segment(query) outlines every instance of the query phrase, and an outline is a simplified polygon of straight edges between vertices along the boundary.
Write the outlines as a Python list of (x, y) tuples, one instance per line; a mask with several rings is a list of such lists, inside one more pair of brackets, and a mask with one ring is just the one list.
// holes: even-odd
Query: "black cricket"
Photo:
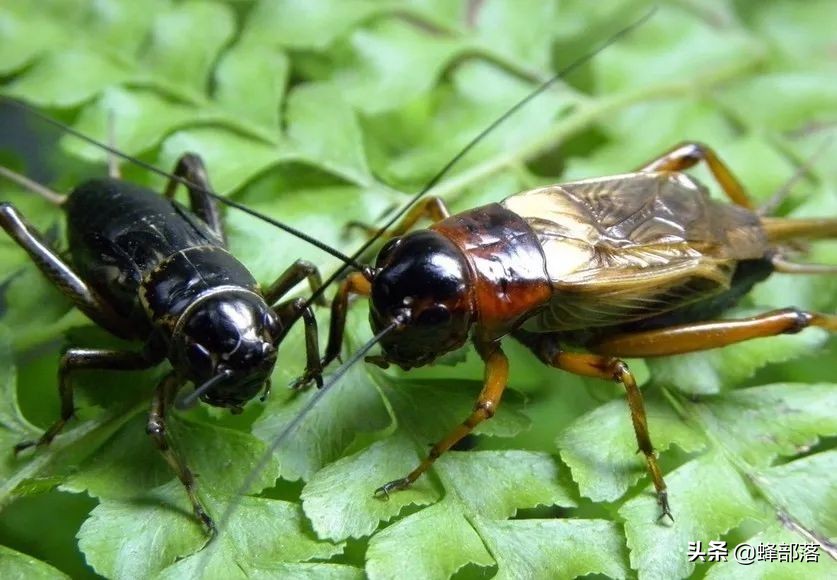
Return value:
[[(15, 446), (15, 454), (29, 447), (48, 445), (74, 415), (72, 372), (84, 369), (133, 370), (152, 368), (167, 358), (173, 368), (155, 388), (146, 431), (187, 490), (195, 515), (212, 532), (215, 525), (197, 495), (195, 478), (183, 458), (172, 446), (166, 431), (166, 414), (181, 387), (189, 381), (197, 387), (185, 400), (200, 399), (213, 406), (228, 408), (235, 414), (263, 389), (266, 397), (279, 345), (294, 321), (301, 317), (305, 326), (307, 365), (301, 382), (322, 381), (316, 322), (309, 305), (301, 298), (278, 302), (297, 284), (307, 278), (313, 292), (321, 286), (320, 274), (312, 263), (299, 259), (263, 291), (246, 267), (227, 251), (222, 221), (201, 159), (190, 153), (180, 158), (164, 195), (120, 179), (115, 169), (109, 178), (88, 180), (63, 197), (2, 167), (0, 174), (59, 203), (66, 214), (70, 261), (65, 261), (8, 201), (0, 203), (0, 226), (27, 252), (41, 271), (93, 322), (120, 338), (144, 342), (138, 351), (70, 348), (61, 356), (58, 377), (62, 416), (36, 441), (26, 441)], [(191, 211), (173, 199), (177, 184), (187, 180)]]

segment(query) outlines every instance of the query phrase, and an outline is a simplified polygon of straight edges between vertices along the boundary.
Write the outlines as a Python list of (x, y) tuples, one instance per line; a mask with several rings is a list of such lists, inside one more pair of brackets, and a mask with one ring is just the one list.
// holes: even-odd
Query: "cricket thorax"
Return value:
[(474, 295), (477, 318), (476, 337), (481, 340), (493, 340), (503, 336), (521, 324), (525, 318), (535, 313), (538, 308), (548, 303), (553, 293), (546, 271), (544, 256), (534, 231), (520, 216), (499, 204), (490, 204), (449, 217), (433, 225), (431, 229), (445, 236), (458, 246), (467, 258), (474, 275)]

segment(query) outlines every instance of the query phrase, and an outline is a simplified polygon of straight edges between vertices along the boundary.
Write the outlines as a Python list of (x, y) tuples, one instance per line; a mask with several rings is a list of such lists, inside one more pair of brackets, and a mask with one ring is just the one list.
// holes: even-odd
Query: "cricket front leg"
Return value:
[[(311, 381), (322, 387), (322, 365), (320, 360), (317, 322), (309, 305), (302, 298), (292, 299), (276, 306), (273, 305), (306, 278), (312, 293), (317, 293), (322, 288), (322, 279), (318, 269), (314, 264), (306, 260), (299, 259), (282, 273), (264, 292), (265, 301), (272, 306), (283, 326), (282, 334), (275, 338), (275, 344), (279, 344), (284, 338), (297, 320), (302, 318), (305, 329), (306, 359), (306, 368), (303, 375), (291, 383), (291, 388), (298, 390), (306, 388)], [(325, 299), (321, 294), (315, 302), (325, 306)], [(269, 392), (269, 385), (261, 399), (266, 399)]]
[[(306, 359), (306, 367), (303, 375), (292, 382), (291, 389), (300, 390), (305, 388), (314, 381), (319, 389), (323, 384), (322, 376), (323, 370), (319, 352), (319, 338), (317, 322), (312, 310), (303, 298), (297, 298), (276, 306), (274, 310), (287, 330), (294, 321), (301, 317), (303, 321), (305, 333)], [(282, 335), (277, 342), (281, 342), (285, 335)], [(264, 399), (268, 395), (265, 393)]]
[(340, 285), (332, 302), (329, 335), (325, 353), (322, 362), (323, 369), (340, 355), (345, 331), (346, 320), (350, 297), (354, 295), (369, 296), (371, 292), (371, 283), (362, 273), (356, 272), (349, 275)]
[(197, 483), (193, 474), (180, 454), (172, 447), (166, 426), (166, 414), (182, 382), (173, 372), (163, 378), (155, 390), (147, 423), (146, 431), (165, 460), (185, 488), (191, 503), (195, 517), (206, 527), (210, 534), (214, 534), (216, 530), (215, 524), (197, 495)]
[(433, 445), (427, 457), (412, 471), (404, 477), (387, 483), (375, 491), (375, 496), (386, 500), (391, 492), (406, 488), (431, 467), (437, 459), (484, 421), (493, 417), (500, 402), (503, 393), (507, 385), (508, 373), (508, 361), (501, 349), (499, 343), (494, 342), (477, 346), (478, 351), (485, 363), (484, 385), (471, 414), (459, 425), (440, 441)]

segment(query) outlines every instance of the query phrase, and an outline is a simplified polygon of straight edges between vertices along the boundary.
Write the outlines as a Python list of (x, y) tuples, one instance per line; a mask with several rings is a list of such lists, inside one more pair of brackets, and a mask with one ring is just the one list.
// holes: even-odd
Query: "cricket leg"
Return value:
[[(396, 225), (381, 237), (385, 240), (402, 235), (408, 231), (421, 219), (426, 217), (435, 223), (444, 219), (450, 216), (450, 212), (445, 203), (441, 198), (432, 196), (421, 200), (411, 207)], [(373, 226), (356, 221), (351, 221), (345, 225), (345, 229), (361, 229), (370, 238), (378, 233), (378, 229)]]
[(507, 385), (508, 371), (508, 361), (499, 344), (495, 342), (476, 346), (478, 351), (485, 363), (484, 385), (472, 412), (466, 419), (432, 447), (427, 457), (412, 471), (405, 477), (389, 482), (374, 491), (377, 498), (388, 498), (390, 492), (404, 489), (410, 485), (420, 476), (431, 467), (436, 460), (469, 433), (478, 425), (484, 421), (493, 417), (500, 402), (503, 393)]
[[(316, 292), (322, 287), (322, 279), (318, 269), (314, 264), (306, 260), (298, 259), (277, 278), (267, 289), (264, 293), (265, 300), (268, 304), (273, 305), (301, 281), (307, 279), (312, 293)], [(317, 304), (322, 305), (327, 304), (325, 299), (322, 295), (317, 299)]]
[(185, 488), (193, 508), (194, 516), (206, 527), (210, 534), (214, 534), (216, 530), (214, 523), (199, 499), (196, 491), (197, 483), (193, 474), (182, 457), (171, 445), (165, 422), (166, 414), (182, 381), (173, 373), (169, 373), (156, 387), (147, 423), (146, 431), (154, 443)]
[[(311, 381), (315, 381), (318, 387), (322, 387), (322, 374), (323, 366), (320, 361), (319, 348), (318, 327), (312, 310), (303, 298), (297, 298), (274, 307), (274, 311), (282, 322), (283, 330), (281, 336), (276, 337), (276, 345), (282, 340), (297, 319), (302, 318), (305, 328), (306, 355), (307, 359), (305, 373), (291, 384), (291, 388), (297, 390), (306, 388)], [(268, 288), (264, 293), (266, 302), (272, 306), (302, 280), (307, 279), (312, 293), (318, 291), (322, 286), (322, 280), (319, 271), (315, 265), (308, 261), (300, 259), (283, 272)], [(325, 305), (325, 300), (321, 295), (316, 303)], [(264, 401), (269, 393), (269, 386), (262, 397)]]
[(14, 447), (15, 454), (30, 447), (37, 446), (45, 446), (49, 444), (73, 416), (75, 411), (73, 386), (70, 380), (71, 372), (79, 370), (140, 370), (149, 368), (161, 361), (162, 357), (149, 355), (145, 352), (130, 352), (110, 350), (100, 350), (73, 348), (64, 353), (59, 362), (58, 379), (59, 394), (61, 402), (61, 412), (60, 417), (38, 440), (21, 442)]
[(118, 336), (125, 338), (133, 337), (133, 330), (95, 292), (85, 281), (81, 279), (63, 259), (45, 242), (41, 234), (23, 218), (14, 206), (5, 202), (0, 204), (0, 225), (18, 245), (22, 247), (29, 255), (41, 272), (89, 318), (98, 325)]
[[(205, 166), (201, 158), (197, 154), (187, 153), (179, 158), (172, 174), (189, 182), (188, 186), (191, 211), (195, 214), (211, 228), (216, 235), (226, 244), (226, 237), (223, 222), (217, 202), (207, 193), (214, 191), (211, 186)], [(172, 199), (178, 186), (181, 182), (175, 179), (170, 179), (164, 193), (165, 198)]]
[(645, 457), (647, 470), (654, 485), (661, 510), (660, 519), (666, 516), (673, 520), (668, 501), (666, 485), (659, 467), (648, 429), (646, 412), (642, 395), (626, 363), (616, 357), (595, 354), (568, 352), (562, 351), (554, 335), (516, 332), (512, 335), (528, 347), (546, 364), (578, 375), (606, 380), (614, 380), (622, 385), (626, 392), (632, 422), (639, 449)]
[(752, 339), (783, 334), (793, 334), (811, 326), (823, 328), (832, 332), (837, 331), (837, 316), (803, 311), (793, 308), (773, 311), (746, 319), (709, 321), (675, 326), (656, 330), (618, 335), (606, 338), (588, 346), (590, 350), (604, 355), (626, 357), (646, 357), (674, 355), (716, 348)]
[(798, 241), (833, 238), (837, 237), (837, 218), (788, 218), (762, 217), (760, 220), (762, 228), (771, 244), (792, 243)]
[(371, 282), (361, 273), (356, 272), (349, 275), (340, 285), (332, 302), (329, 335), (325, 353), (322, 362), (323, 369), (340, 355), (346, 323), (346, 319), (350, 296), (355, 295), (369, 296), (371, 292)]
[(681, 171), (692, 167), (701, 162), (705, 162), (713, 176), (727, 196), (736, 204), (749, 209), (754, 208), (744, 188), (728, 167), (717, 155), (713, 149), (699, 142), (684, 142), (677, 145), (668, 152), (644, 165), (637, 170), (641, 172), (668, 171)]
[(787, 261), (779, 255), (775, 255), (770, 259), (776, 272), (792, 274), (837, 274), (837, 265), (802, 263)]
[[(294, 321), (301, 317), (304, 325), (306, 352), (306, 367), (303, 375), (297, 379), (291, 384), (291, 388), (298, 390), (306, 388), (310, 382), (314, 381), (319, 389), (323, 384), (322, 376), (323, 368), (320, 359), (318, 329), (316, 320), (311, 309), (303, 298), (297, 298), (276, 306), (274, 310), (282, 321), (286, 333)], [(281, 341), (284, 336), (284, 333), (277, 342)]]

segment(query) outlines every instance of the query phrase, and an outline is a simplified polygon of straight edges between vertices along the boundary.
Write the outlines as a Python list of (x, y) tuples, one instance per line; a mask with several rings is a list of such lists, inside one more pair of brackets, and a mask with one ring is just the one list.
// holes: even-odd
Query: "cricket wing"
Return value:
[(503, 200), (503, 206), (525, 218), (538, 237), (544, 253), (546, 268), (555, 292), (549, 306), (526, 324), (528, 329), (543, 331), (555, 331), (616, 325), (661, 314), (728, 289), (738, 261), (763, 258), (767, 248), (767, 241), (757, 216), (748, 210), (712, 200), (703, 186), (684, 174), (673, 172), (646, 172), (573, 182), (524, 192)]

